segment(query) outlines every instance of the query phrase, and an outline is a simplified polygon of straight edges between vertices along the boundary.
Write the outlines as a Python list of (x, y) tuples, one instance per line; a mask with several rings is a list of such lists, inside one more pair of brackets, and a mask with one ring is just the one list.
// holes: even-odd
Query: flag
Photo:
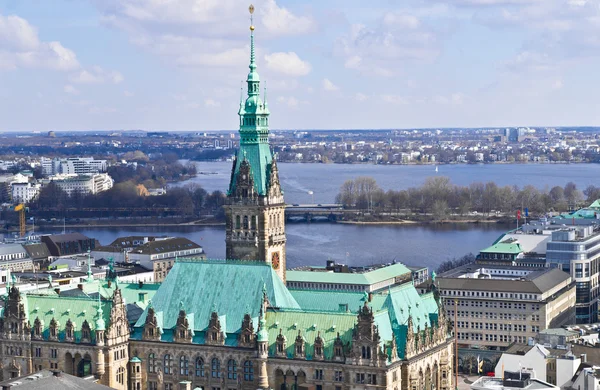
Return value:
[(520, 219), (521, 217), (521, 210), (517, 210), (516, 215), (517, 219)]
[(525, 208), (525, 216), (528, 217), (529, 217), (528, 210), (528, 208)]

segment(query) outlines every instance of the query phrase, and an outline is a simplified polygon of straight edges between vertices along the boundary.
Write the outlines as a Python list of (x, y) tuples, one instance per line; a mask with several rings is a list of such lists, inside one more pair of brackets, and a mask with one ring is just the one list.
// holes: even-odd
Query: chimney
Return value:
[(182, 381), (180, 382), (179, 383), (179, 390), (191, 390), (191, 386), (192, 382), (190, 381)]
[(83, 291), (83, 284), (79, 283), (77, 286), (79, 290)]
[(368, 295), (368, 301), (371, 302), (373, 297), (373, 293), (371, 292), (369, 292)]

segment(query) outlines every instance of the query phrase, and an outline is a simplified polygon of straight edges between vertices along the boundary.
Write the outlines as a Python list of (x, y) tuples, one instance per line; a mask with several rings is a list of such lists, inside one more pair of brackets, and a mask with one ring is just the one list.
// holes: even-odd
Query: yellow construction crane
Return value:
[(25, 206), (22, 204), (20, 204), (16, 206), (14, 210), (19, 213), (19, 228), (20, 236), (23, 237), (26, 235), (26, 231), (25, 210)]

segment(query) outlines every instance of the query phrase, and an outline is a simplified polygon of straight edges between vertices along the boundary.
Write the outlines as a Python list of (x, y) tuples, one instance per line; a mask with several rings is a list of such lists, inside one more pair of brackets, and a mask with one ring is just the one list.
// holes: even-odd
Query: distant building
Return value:
[(36, 268), (41, 269), (45, 268), (49, 263), (49, 259), (51, 255), (46, 244), (44, 243), (35, 243), (33, 244), (29, 244), (23, 245), (24, 248), (36, 267)]
[(13, 183), (11, 187), (12, 187), (12, 199), (14, 203), (22, 203), (27, 204), (34, 200), (37, 196), (41, 190), (41, 185), (38, 183), (31, 183)]
[(46, 245), (51, 255), (56, 257), (70, 255), (86, 253), (88, 250), (92, 250), (96, 247), (97, 243), (95, 239), (86, 237), (86, 236), (80, 233), (67, 233), (65, 234), (57, 234), (41, 236), (41, 242)]
[(59, 174), (73, 174), (78, 175), (107, 172), (107, 160), (99, 160), (89, 157), (54, 158), (52, 159), (42, 157), (40, 162), (42, 169), (42, 173), (47, 176)]
[(110, 189), (113, 187), (114, 181), (108, 174), (100, 173), (101, 174), (81, 175), (58, 175), (52, 176), (42, 181), (43, 185), (47, 185), (51, 182), (55, 184), (70, 196), (76, 192), (83, 194), (96, 194)]
[[(459, 344), (468, 347), (483, 347), (502, 350), (506, 349), (512, 342), (525, 343), (536, 337), (539, 331), (575, 322), (575, 284), (570, 276), (558, 269), (542, 268), (530, 268), (510, 266), (468, 264), (441, 274), (434, 280), (446, 305), (446, 309), (452, 317), (456, 310), (458, 340)], [(428, 289), (421, 285), (421, 293)]]
[(12, 272), (17, 272), (29, 270), (33, 270), (33, 263), (31, 259), (24, 248), (22, 244), (0, 244), (0, 270), (9, 270)]
[(110, 245), (96, 247), (91, 253), (96, 260), (104, 258), (108, 259), (112, 258), (114, 262), (121, 263), (137, 263), (154, 271), (154, 281), (159, 282), (164, 279), (175, 262), (179, 258), (190, 258), (205, 259), (206, 255), (202, 247), (187, 238), (178, 237), (128, 236), (117, 238)]
[(514, 371), (518, 372), (522, 368), (535, 373), (535, 377), (556, 386), (562, 388), (572, 379), (581, 363), (581, 358), (564, 349), (551, 349), (539, 344), (528, 345), (522, 344), (513, 344), (507, 351), (502, 354), (495, 368), (495, 377), (501, 377), (504, 370)]
[(344, 265), (328, 263), (328, 267), (324, 268), (310, 267), (297, 270), (288, 270), (286, 273), (287, 286), (294, 289), (321, 290), (357, 291), (369, 293), (380, 291), (396, 285), (402, 284), (412, 280), (413, 275), (411, 269), (400, 263), (370, 268), (366, 267), (360, 267), (360, 269), (352, 269)]
[(559, 390), (559, 387), (546, 382), (540, 379), (535, 378), (530, 372), (515, 372), (505, 371), (501, 377), (491, 377), (483, 376), (470, 385), (471, 390), (507, 390), (511, 389), (520, 390)]

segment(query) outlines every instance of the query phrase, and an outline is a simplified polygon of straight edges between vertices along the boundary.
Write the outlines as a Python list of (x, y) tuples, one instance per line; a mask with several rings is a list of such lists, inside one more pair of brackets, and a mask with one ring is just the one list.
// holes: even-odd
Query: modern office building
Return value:
[[(436, 278), (434, 283), (439, 289), (449, 317), (453, 318), (456, 310), (458, 341), (462, 347), (476, 347), (503, 350), (513, 342), (526, 343), (537, 336), (538, 331), (575, 322), (575, 284), (569, 274), (558, 269), (544, 268), (539, 269), (508, 266), (468, 264), (443, 273)], [(422, 292), (427, 292), (427, 284), (419, 286)]]
[(11, 185), (12, 193), (12, 199), (14, 203), (22, 203), (27, 204), (34, 200), (40, 192), (41, 188), (41, 184), (37, 183), (32, 183), (29, 182), (25, 183), (14, 183)]
[(42, 173), (47, 176), (59, 174), (73, 174), (78, 175), (98, 173), (106, 172), (107, 168), (107, 160), (97, 160), (91, 157), (52, 158), (54, 159), (42, 157), (40, 162), (42, 169)]
[(598, 300), (599, 290), (600, 232), (596, 226), (585, 226), (565, 227), (552, 232), (551, 241), (547, 243), (546, 261), (551, 266), (555, 266), (570, 274), (576, 284), (577, 291), (576, 308), (576, 314), (577, 324), (598, 322)]

